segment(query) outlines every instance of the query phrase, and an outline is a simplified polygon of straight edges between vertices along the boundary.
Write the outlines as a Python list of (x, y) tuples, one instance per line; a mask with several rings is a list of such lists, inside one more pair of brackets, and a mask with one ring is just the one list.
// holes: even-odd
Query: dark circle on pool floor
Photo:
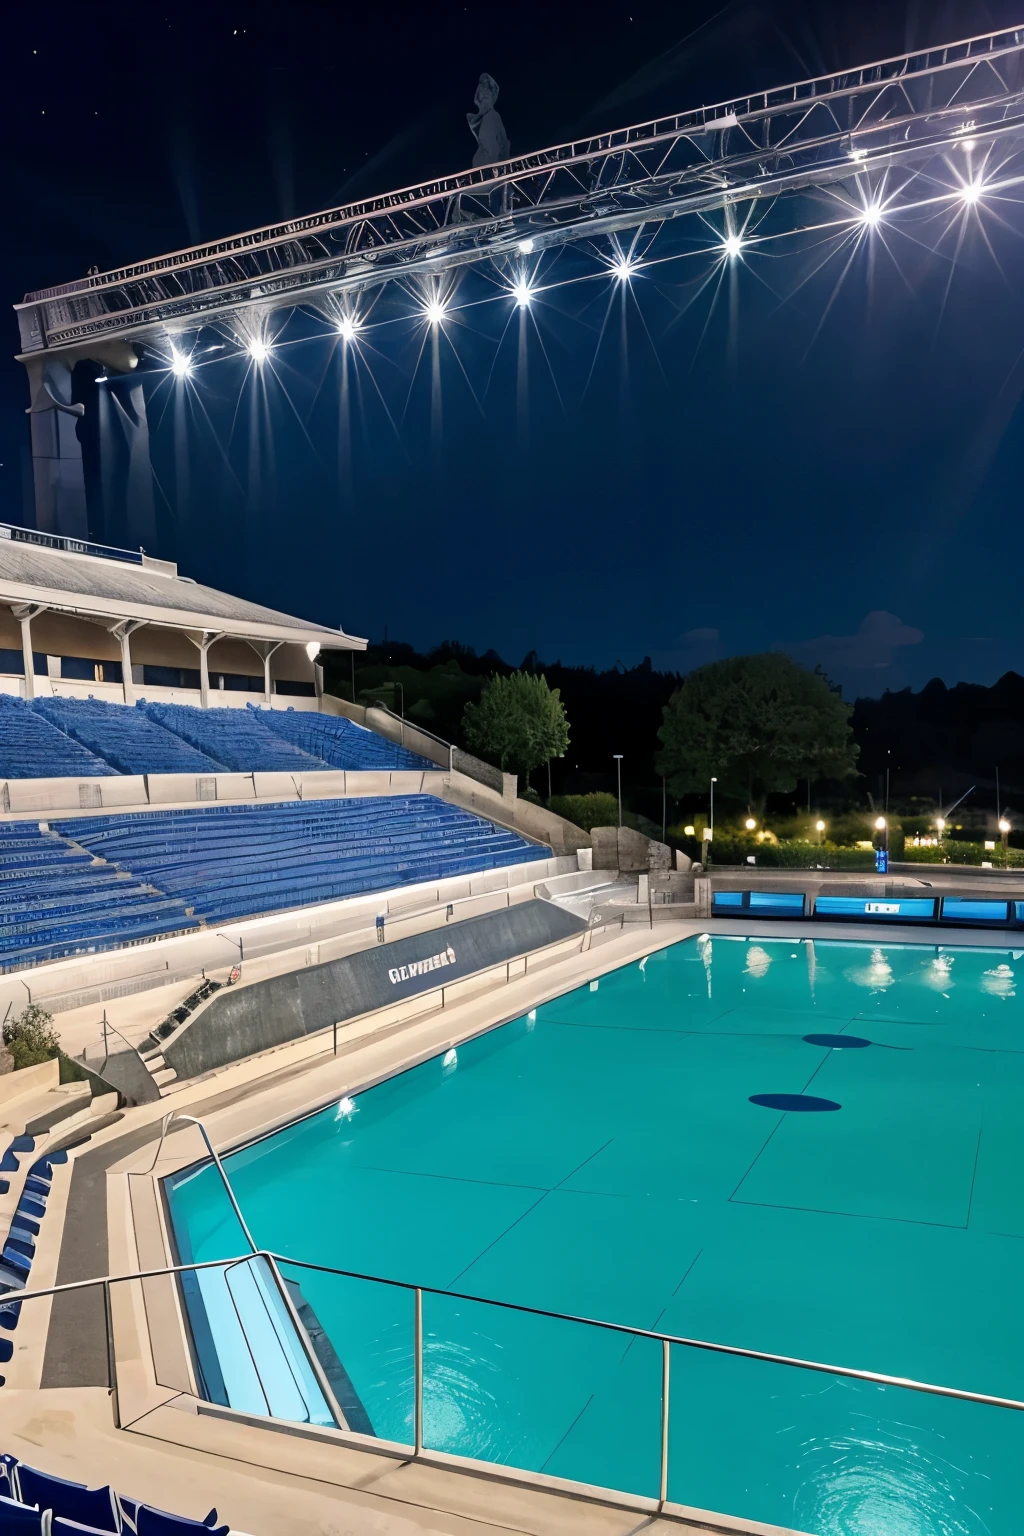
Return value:
[(872, 1042), (865, 1038), (852, 1035), (830, 1034), (809, 1034), (802, 1037), (805, 1042), (816, 1046), (835, 1049), (858, 1049), (868, 1047)]
[(800, 1094), (770, 1093), (750, 1096), (749, 1102), (762, 1107), (786, 1112), (818, 1112), (839, 1111), (842, 1106), (837, 1102), (824, 1098)]

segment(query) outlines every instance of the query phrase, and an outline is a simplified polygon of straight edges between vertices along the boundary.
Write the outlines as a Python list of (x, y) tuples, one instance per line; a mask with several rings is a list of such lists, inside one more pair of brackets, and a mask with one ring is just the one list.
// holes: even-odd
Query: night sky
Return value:
[[(462, 277), (434, 364), (412, 294), (397, 287), (379, 297), (358, 358), (347, 359), (320, 317), (296, 316), (260, 379), (228, 350), (204, 362), (186, 388), (155, 372), (148, 392), (160, 547), (186, 574), (372, 638), (388, 634), (424, 647), (450, 636), (518, 661), (528, 650), (566, 661), (687, 668), (719, 656), (780, 646), (841, 681), (848, 696), (944, 678), (989, 682), (1022, 663), (1020, 474), (1024, 372), (1024, 208), (1007, 196), (943, 233), (935, 222), (893, 227), (829, 257), (811, 241), (777, 244), (696, 291), (710, 264), (682, 253), (708, 245), (711, 229), (685, 219), (659, 237), (658, 254), (678, 256), (622, 285), (592, 279), (594, 250), (563, 251), (528, 315), (512, 314), (485, 268)], [(12, 303), (28, 290), (466, 166), (474, 146), (464, 123), (481, 70), (494, 74), (513, 153), (1022, 20), (1010, 4), (813, 3), (705, 4), (347, 6), (298, 1), (271, 9), (211, 0), (198, 11), (155, 4), (16, 8), (4, 20), (2, 291)], [(27, 521), (27, 393), (10, 312), (0, 369), (0, 519)], [(821, 221), (837, 193), (780, 200), (768, 213), (773, 228)], [(117, 512), (96, 505), (94, 530), (117, 542)], [(91, 398), (94, 447), (104, 422)]]

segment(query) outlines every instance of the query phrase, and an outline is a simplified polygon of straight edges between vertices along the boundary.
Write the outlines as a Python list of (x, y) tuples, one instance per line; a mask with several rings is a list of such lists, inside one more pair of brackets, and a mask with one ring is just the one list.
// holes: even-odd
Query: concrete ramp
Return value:
[(532, 900), (389, 943), (381, 944), (328, 963), (240, 987), (221, 990), (163, 1049), (163, 1056), (182, 1079), (189, 1078), (473, 974), (584, 932), (586, 921), (543, 900)]

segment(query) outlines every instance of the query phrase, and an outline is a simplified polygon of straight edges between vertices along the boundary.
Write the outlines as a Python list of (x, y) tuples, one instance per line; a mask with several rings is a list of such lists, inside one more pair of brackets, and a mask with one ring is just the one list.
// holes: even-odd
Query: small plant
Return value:
[(52, 1014), (35, 1004), (29, 1004), (22, 1013), (6, 1021), (3, 1026), (3, 1042), (11, 1055), (14, 1071), (56, 1058), (61, 1055), (59, 1036), (54, 1026)]
[(615, 795), (603, 791), (580, 795), (557, 795), (552, 797), (548, 808), (554, 813), (587, 832), (598, 826), (616, 826), (618, 822), (618, 802)]

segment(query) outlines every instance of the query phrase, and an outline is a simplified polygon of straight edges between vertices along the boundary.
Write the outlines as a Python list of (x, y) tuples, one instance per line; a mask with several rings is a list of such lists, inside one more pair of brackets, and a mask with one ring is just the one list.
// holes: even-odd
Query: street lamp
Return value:
[(815, 822), (815, 829), (818, 834), (819, 846), (821, 845), (826, 827), (825, 822), (820, 819)]
[(888, 824), (885, 816), (879, 816), (875, 822), (875, 828), (877, 832), (885, 834), (885, 843), (886, 851), (888, 851), (889, 840), (888, 837)]
[(613, 754), (613, 757), (617, 764), (618, 809), (618, 823), (620, 829), (622, 826), (622, 801), (621, 778), (621, 770), (622, 754)]
[(936, 827), (940, 840), (946, 828), (947, 823), (944, 817), (940, 816), (936, 818)]
[(756, 828), (757, 824), (756, 819), (752, 817), (748, 817), (745, 821), (744, 825), (747, 832), (753, 832)]
[(1011, 829), (1011, 823), (1007, 818), (1001, 817), (998, 822), (998, 829), (1001, 835), (1003, 854), (1003, 859), (1004, 867), (1008, 862), (1008, 835)]

